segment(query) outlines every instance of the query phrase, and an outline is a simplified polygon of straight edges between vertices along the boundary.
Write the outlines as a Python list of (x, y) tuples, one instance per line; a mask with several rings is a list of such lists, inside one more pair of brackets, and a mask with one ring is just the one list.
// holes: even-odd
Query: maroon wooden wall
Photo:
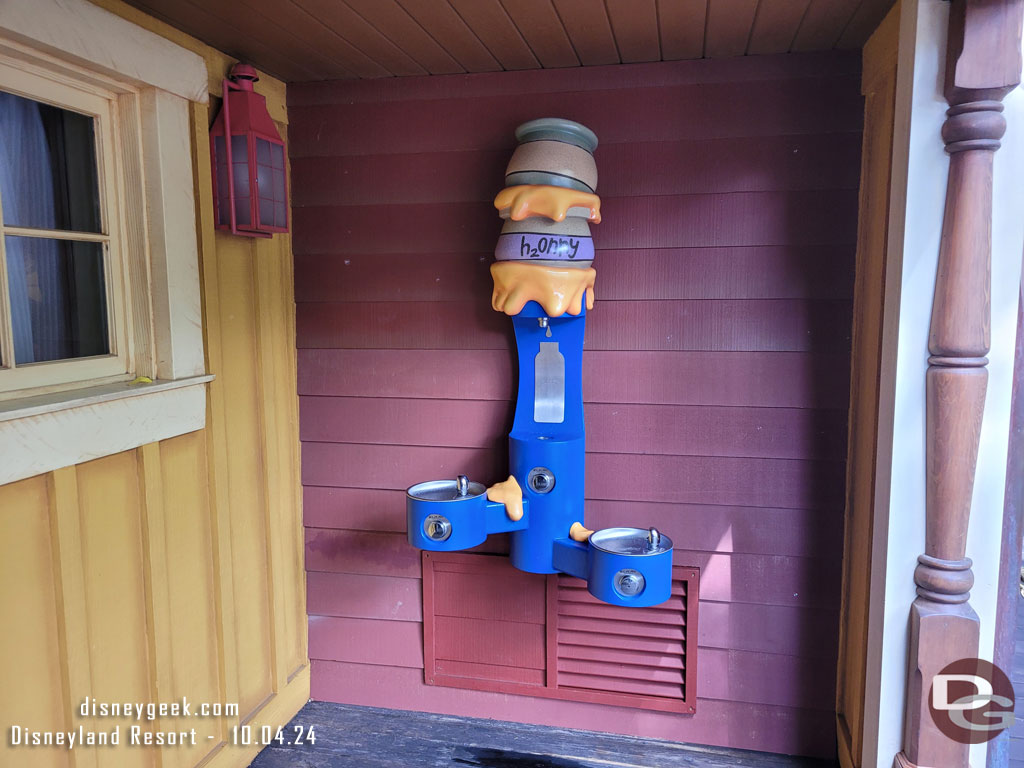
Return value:
[[(594, 68), (292, 85), (289, 90), (303, 463), (313, 695), (316, 699), (525, 721), (780, 752), (831, 756), (849, 377), (849, 339), (862, 111), (858, 54), (797, 55)], [(465, 473), (487, 483), (507, 474), (506, 438), (514, 394), (511, 322), (491, 310), (488, 266), (500, 223), (489, 201), (500, 188), (518, 122), (549, 115), (573, 118), (595, 129), (604, 223), (595, 228), (598, 305), (589, 313), (585, 353), (588, 525), (656, 525), (675, 539), (678, 564), (701, 566), (698, 712), (687, 716), (427, 686), (423, 684), (419, 554), (405, 543), (403, 489), (414, 482)]]

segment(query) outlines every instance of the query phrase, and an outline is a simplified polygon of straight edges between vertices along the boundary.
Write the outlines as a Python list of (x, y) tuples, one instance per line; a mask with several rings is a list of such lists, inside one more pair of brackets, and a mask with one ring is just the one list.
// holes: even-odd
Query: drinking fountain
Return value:
[(545, 118), (524, 123), (515, 130), (519, 144), (506, 170), (506, 186), (494, 201), (504, 223), (491, 272), (494, 283), (492, 307), (512, 317), (517, 349), (519, 377), (515, 417), (509, 437), (510, 478), (490, 487), (463, 477), (419, 483), (406, 490), (408, 541), (419, 549), (451, 552), (477, 546), (491, 533), (510, 532), (510, 560), (517, 569), (537, 574), (564, 573), (584, 580), (591, 595), (613, 605), (643, 607), (660, 604), (671, 596), (673, 542), (655, 529), (615, 527), (591, 532), (584, 524), (585, 431), (582, 391), (582, 357), (587, 309), (593, 309), (595, 273), (589, 223), (600, 223), (600, 201), (596, 193), (597, 173), (593, 155), (598, 139), (587, 127), (565, 119)]

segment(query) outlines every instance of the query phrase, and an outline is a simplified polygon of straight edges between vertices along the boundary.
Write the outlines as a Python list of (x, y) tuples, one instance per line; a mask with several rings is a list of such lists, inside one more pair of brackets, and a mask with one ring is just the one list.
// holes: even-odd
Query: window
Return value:
[(205, 427), (206, 381), (200, 299), (193, 146), (206, 146), (190, 116), (193, 102), (208, 103), (208, 74), (202, 57), (84, 0), (5, 0), (0, 20), (0, 451), (0, 484), (179, 435)]
[(0, 396), (24, 395), (24, 390), (124, 377), (131, 372), (125, 317), (129, 305), (124, 284), (114, 148), (112, 132), (115, 101), (0, 64), (0, 287)]

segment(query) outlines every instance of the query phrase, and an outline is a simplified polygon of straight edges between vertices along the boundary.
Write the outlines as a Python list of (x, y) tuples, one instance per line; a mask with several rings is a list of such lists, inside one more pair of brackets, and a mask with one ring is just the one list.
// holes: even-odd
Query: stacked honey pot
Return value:
[(509, 315), (517, 315), (529, 301), (537, 301), (549, 316), (580, 315), (585, 297), (588, 310), (593, 306), (596, 271), (592, 268), (594, 249), (589, 223), (600, 223), (600, 198), (596, 195), (597, 169), (593, 155), (598, 143), (596, 135), (582, 124), (560, 118), (541, 118), (520, 125), (515, 132), (518, 145), (506, 169), (505, 188), (497, 195), (494, 204), (504, 222), (495, 253), (497, 261), (490, 267), (494, 283), (492, 307)]

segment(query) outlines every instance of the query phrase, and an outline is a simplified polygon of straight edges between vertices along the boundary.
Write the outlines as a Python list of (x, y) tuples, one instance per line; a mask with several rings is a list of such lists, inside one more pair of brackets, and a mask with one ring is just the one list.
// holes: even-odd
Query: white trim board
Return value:
[(78, 392), (73, 400), (61, 399), (48, 403), (37, 403), (5, 421), (0, 413), (0, 443), (3, 459), (0, 463), (0, 485), (120, 452), (204, 428), (206, 417), (206, 384), (213, 376), (200, 376), (189, 379), (135, 386), (119, 385)]
[(208, 103), (208, 73), (202, 57), (156, 34), (136, 25), (84, 0), (4, 0), (0, 5), (0, 33), (56, 55), (61, 58), (117, 78), (125, 78), (138, 85), (155, 87), (191, 101)]

